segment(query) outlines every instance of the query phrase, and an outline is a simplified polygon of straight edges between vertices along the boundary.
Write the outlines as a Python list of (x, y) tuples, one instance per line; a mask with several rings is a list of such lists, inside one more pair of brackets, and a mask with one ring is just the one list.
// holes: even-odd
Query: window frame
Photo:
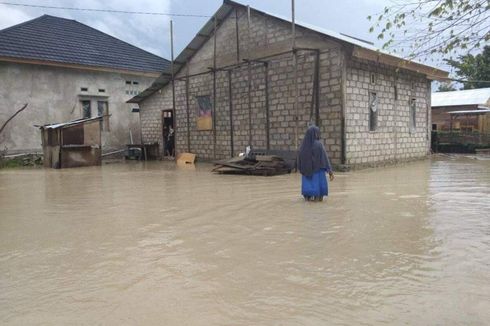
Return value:
[(416, 98), (411, 98), (409, 101), (409, 129), (411, 133), (414, 133), (415, 132), (417, 128), (417, 124), (416, 120), (417, 116), (417, 103)]
[(374, 132), (377, 131), (378, 127), (378, 123), (379, 103), (379, 99), (377, 93), (378, 92), (371, 91), (369, 92), (368, 107), (369, 112), (368, 121), (368, 127), (370, 132)]
[[(196, 130), (199, 131), (210, 131), (214, 130), (215, 126), (214, 125), (214, 104), (212, 96), (208, 94), (203, 94), (205, 95), (201, 95), (195, 96), (196, 106)], [(202, 120), (206, 119), (209, 119), (206, 117), (201, 115), (201, 108), (200, 103), (202, 103), (198, 100), (201, 98), (207, 98), (210, 106), (210, 117), (209, 117), (211, 121), (208, 123)]]
[[(82, 118), (84, 119), (88, 119), (92, 117), (92, 109), (91, 100), (84, 99), (79, 102), (81, 102), (82, 114)], [(88, 104), (88, 115), (86, 114), (87, 112), (87, 107), (83, 104)]]

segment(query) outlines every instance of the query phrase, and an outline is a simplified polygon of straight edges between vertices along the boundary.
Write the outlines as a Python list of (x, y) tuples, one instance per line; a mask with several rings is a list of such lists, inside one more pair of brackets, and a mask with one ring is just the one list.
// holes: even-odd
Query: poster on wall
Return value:
[(207, 96), (196, 96), (197, 104), (197, 130), (203, 131), (204, 130), (212, 130), (213, 128), (212, 109), (212, 105), (211, 100), (209, 95)]

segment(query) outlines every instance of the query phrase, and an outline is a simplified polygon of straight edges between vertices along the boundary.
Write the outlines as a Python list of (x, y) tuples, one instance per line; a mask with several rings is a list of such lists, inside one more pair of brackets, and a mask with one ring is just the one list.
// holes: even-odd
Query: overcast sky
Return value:
[[(0, 29), (46, 14), (74, 19), (156, 54), (166, 58), (170, 58), (169, 33), (169, 16), (160, 16), (90, 12), (50, 9), (32, 8), (4, 5), (0, 4)], [(296, 19), (310, 24), (376, 42), (374, 35), (368, 32), (370, 25), (365, 17), (380, 12), (390, 0), (296, 0)], [(6, 1), (0, 0), (0, 2), (7, 2), (53, 6), (122, 10), (131, 11), (160, 12), (206, 15), (211, 15), (223, 4), (221, 0), (70, 0), (14, 0)], [(174, 22), (175, 56), (179, 53), (199, 30), (208, 18), (184, 17), (171, 17)], [(241, 0), (240, 2), (264, 11), (287, 17), (291, 16), (291, 9), (290, 0)]]

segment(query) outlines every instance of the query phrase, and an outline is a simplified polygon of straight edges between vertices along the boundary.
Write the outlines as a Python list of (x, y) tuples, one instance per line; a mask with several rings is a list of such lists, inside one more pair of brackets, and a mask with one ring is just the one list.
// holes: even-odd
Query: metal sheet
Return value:
[(432, 93), (431, 102), (431, 107), (452, 106), (475, 105), (487, 105), (490, 100), (490, 88), (482, 88), (480, 89), (462, 90), (458, 91), (444, 92), (438, 92)]

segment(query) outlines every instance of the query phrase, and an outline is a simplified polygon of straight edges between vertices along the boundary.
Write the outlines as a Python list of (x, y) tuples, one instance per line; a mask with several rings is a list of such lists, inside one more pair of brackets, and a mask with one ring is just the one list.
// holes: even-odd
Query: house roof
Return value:
[(89, 118), (84, 118), (70, 121), (62, 123), (58, 123), (43, 125), (40, 126), (36, 125), (34, 126), (43, 129), (52, 129), (63, 128), (87, 122), (102, 120), (103, 116), (97, 116), (99, 117)]
[(489, 103), (490, 97), (490, 88), (482, 88), (476, 89), (445, 92), (440, 92), (432, 93), (431, 102), (432, 107), (462, 106), (467, 105), (485, 105)]
[[(355, 54), (369, 60), (375, 60), (406, 69), (417, 71), (422, 70), (431, 72), (434, 76), (431, 78), (438, 79), (447, 78), (448, 72), (413, 61), (409, 61), (398, 56), (381, 51), (370, 42), (344, 34), (327, 30), (313, 25), (296, 21), (296, 26), (301, 27), (331, 38), (354, 46)], [(207, 21), (201, 29), (182, 52), (178, 55), (174, 61), (174, 72), (179, 71), (185, 64), (207, 41), (213, 35), (214, 25), (214, 17), (216, 17), (218, 27), (222, 22), (232, 11), (236, 7), (247, 8), (247, 6), (237, 2), (229, 0), (223, 0), (223, 3), (215, 13), (212, 18)], [(163, 87), (170, 82), (171, 78), (170, 74), (164, 74), (157, 78), (150, 87), (128, 101), (130, 103), (139, 103), (149, 96)], [(288, 23), (291, 23), (289, 19), (273, 14), (258, 10), (254, 8), (249, 9), (263, 15), (269, 16)]]
[(23, 62), (27, 60), (32, 60), (40, 64), (48, 64), (53, 63), (111, 69), (116, 70), (149, 73), (161, 73), (167, 71), (170, 65), (169, 61), (111, 36), (77, 21), (48, 15), (44, 15), (32, 20), (0, 30), (0, 61), (6, 61)]

